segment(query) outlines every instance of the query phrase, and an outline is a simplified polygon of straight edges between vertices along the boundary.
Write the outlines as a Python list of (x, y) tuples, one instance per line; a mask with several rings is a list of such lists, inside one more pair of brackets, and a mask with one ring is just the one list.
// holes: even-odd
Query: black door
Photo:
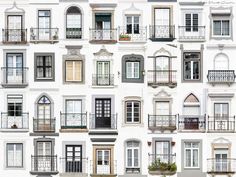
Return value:
[(66, 167), (64, 168), (66, 168), (66, 172), (82, 172), (82, 146), (80, 145), (66, 145), (66, 165), (65, 163)]
[(111, 128), (111, 99), (95, 99), (95, 122), (96, 128)]

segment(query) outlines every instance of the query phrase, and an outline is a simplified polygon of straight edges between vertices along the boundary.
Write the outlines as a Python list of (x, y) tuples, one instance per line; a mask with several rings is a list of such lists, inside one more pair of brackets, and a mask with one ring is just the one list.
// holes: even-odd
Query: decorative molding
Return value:
[(218, 144), (231, 144), (231, 142), (229, 140), (222, 137), (218, 138), (214, 140), (213, 140), (212, 144), (215, 144), (213, 145)]
[(201, 1), (195, 1), (197, 2), (193, 1), (189, 1), (187, 2), (179, 2), (180, 5), (187, 6), (202, 6), (206, 3), (205, 2)]
[(211, 98), (230, 98), (234, 97), (234, 93), (210, 93), (207, 95)]
[(143, 11), (135, 7), (133, 2), (132, 2), (131, 6), (128, 8), (124, 10), (124, 14), (141, 14), (142, 12)]
[(164, 48), (163, 47), (161, 48), (154, 53), (153, 56), (163, 55), (161, 54), (164, 53), (168, 54), (168, 56), (171, 56), (171, 53)]
[(7, 8), (5, 11), (5, 13), (25, 13), (24, 9), (20, 8), (16, 5), (16, 1), (14, 1), (13, 6), (11, 8)]
[(157, 98), (171, 98), (171, 95), (167, 93), (163, 88), (161, 91), (156, 94), (154, 94), (154, 97)]
[(105, 47), (103, 44), (101, 48), (98, 52), (94, 53), (93, 52), (94, 56), (102, 56), (109, 57), (113, 56), (113, 53), (109, 52), (108, 51)]

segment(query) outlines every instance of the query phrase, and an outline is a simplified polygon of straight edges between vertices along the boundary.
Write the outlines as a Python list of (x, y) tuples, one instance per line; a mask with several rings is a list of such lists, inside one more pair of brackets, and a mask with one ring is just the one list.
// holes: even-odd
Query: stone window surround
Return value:
[(169, 141), (170, 143), (170, 150), (169, 154), (172, 155), (172, 149), (173, 151), (171, 143), (173, 140), (171, 137), (161, 137), (159, 138), (152, 138), (152, 154), (155, 154), (156, 152), (156, 142), (160, 141), (158, 142), (165, 141)]
[(173, 5), (153, 5), (152, 8), (151, 16), (153, 17), (151, 17), (152, 21), (152, 25), (156, 25), (155, 22), (155, 9), (161, 8), (159, 9), (164, 8), (168, 8), (170, 11), (170, 17), (169, 21), (170, 23), (168, 24), (173, 25), (173, 20), (174, 22), (173, 17)]
[(133, 138), (129, 138), (131, 139), (126, 139), (124, 142), (124, 174), (133, 174), (131, 173), (126, 173), (126, 166), (127, 152), (127, 148), (126, 150), (127, 146), (127, 142), (131, 141), (135, 141), (139, 142), (139, 159), (140, 157), (139, 162), (140, 164), (139, 165), (140, 173), (138, 174), (142, 174), (142, 163), (141, 165), (142, 159), (142, 141), (138, 140), (140, 139)]
[[(123, 55), (122, 58), (122, 82), (127, 83), (144, 83), (144, 74), (143, 76), (144, 68), (144, 57), (142, 55), (136, 54), (130, 54), (126, 55)], [(126, 78), (126, 63), (127, 61), (131, 61), (131, 62), (135, 61), (139, 61), (139, 74), (140, 78), (136, 79), (132, 78)]]
[(51, 148), (52, 152), (51, 150), (52, 154), (52, 155), (56, 155), (53, 153), (55, 153), (54, 149), (55, 145), (55, 139), (53, 138), (34, 138), (33, 142), (34, 140), (34, 155), (37, 155), (37, 142), (51, 142), (51, 146), (52, 145), (51, 147), (52, 149)]
[[(202, 83), (203, 81), (203, 55), (204, 45), (202, 44), (201, 43), (200, 50), (184, 50), (183, 44), (180, 45), (181, 55), (181, 71), (182, 69), (181, 79), (182, 83)], [(200, 54), (200, 79), (198, 80), (185, 80), (184, 77), (184, 64), (183, 66), (184, 60), (184, 53), (187, 52), (199, 52)]]
[[(38, 52), (34, 53), (34, 81), (37, 82), (51, 82), (55, 81), (55, 53), (45, 53)], [(52, 78), (37, 78), (37, 67), (36, 63), (37, 64), (36, 60), (38, 56), (51, 56), (52, 58)]]
[(23, 67), (26, 67), (26, 60), (27, 62), (26, 57), (26, 49), (3, 49), (3, 66), (6, 67), (6, 62), (7, 54), (22, 54), (23, 63)]
[[(123, 111), (124, 119), (122, 121), (122, 126), (144, 126), (143, 119), (143, 99), (141, 97), (137, 96), (126, 96), (128, 97), (124, 97), (124, 99), (122, 101), (122, 107), (124, 108)], [(127, 123), (126, 120), (126, 102), (129, 101), (136, 101), (140, 102), (140, 121), (138, 122), (133, 122)]]
[(4, 152), (7, 152), (6, 145), (9, 143), (19, 143), (23, 145), (23, 156), (22, 154), (23, 158), (22, 157), (23, 162), (22, 167), (7, 167), (7, 153), (4, 153), (4, 162), (2, 163), (3, 165), (3, 169), (6, 170), (25, 170), (26, 166), (25, 168), (26, 164), (25, 166), (26, 147), (26, 142), (21, 140), (8, 140), (10, 141), (5, 141), (3, 142), (4, 146)]
[[(202, 145), (202, 139), (182, 139), (181, 142), (181, 165), (182, 163), (181, 171), (191, 171), (195, 172), (192, 170), (201, 171), (202, 171), (202, 157), (203, 159), (202, 154), (203, 150)], [(186, 168), (184, 167), (185, 155), (184, 143), (188, 143), (188, 142), (192, 143), (196, 142), (194, 143), (199, 143), (199, 168)]]
[[(233, 40), (233, 21), (232, 23), (233, 19), (233, 13), (232, 15), (233, 10), (232, 7), (228, 8), (229, 7), (221, 7), (213, 8), (215, 7), (210, 7), (209, 22), (210, 20), (209, 34), (210, 32), (209, 37), (211, 41), (211, 39), (222, 40)], [(230, 35), (228, 36), (213, 36), (213, 21), (214, 17), (212, 16), (214, 16), (212, 12), (214, 11), (215, 10), (229, 11), (229, 16), (230, 26), (229, 24), (230, 31)], [(221, 15), (221, 13), (218, 14)]]

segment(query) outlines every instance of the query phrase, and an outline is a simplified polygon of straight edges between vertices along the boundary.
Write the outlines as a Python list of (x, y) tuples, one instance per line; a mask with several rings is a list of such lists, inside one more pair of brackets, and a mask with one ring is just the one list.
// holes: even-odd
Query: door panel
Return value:
[(82, 119), (82, 114), (81, 116), (82, 110), (82, 100), (66, 100), (66, 125), (69, 126), (77, 126), (81, 125)]
[(97, 174), (110, 174), (111, 170), (110, 154), (110, 150), (97, 150), (96, 152), (97, 154), (96, 159), (97, 157), (96, 164), (96, 170)]
[(7, 16), (7, 21), (8, 19), (7, 26), (7, 41), (21, 41), (22, 37), (22, 17), (21, 15), (13, 16), (15, 15), (11, 15)]
[(22, 83), (23, 81), (23, 58), (22, 54), (7, 54), (6, 63), (6, 82), (9, 83)]
[(95, 120), (96, 128), (111, 128), (111, 99), (95, 99)]
[(156, 8), (155, 11), (155, 18), (154, 22), (155, 28), (155, 37), (158, 38), (168, 38), (170, 33), (170, 28), (169, 30), (170, 22), (170, 9), (166, 8)]
[(66, 168), (66, 172), (82, 172), (82, 146), (80, 145), (66, 145), (66, 162), (65, 166), (66, 164), (65, 170)]
[(110, 85), (110, 62), (108, 61), (103, 61), (105, 62), (99, 61), (97, 63), (97, 85)]

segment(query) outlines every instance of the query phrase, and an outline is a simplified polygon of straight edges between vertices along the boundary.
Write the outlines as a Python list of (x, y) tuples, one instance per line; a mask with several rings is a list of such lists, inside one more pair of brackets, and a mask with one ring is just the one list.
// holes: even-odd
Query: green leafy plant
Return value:
[(119, 37), (121, 39), (130, 39), (130, 36), (127, 34), (120, 34)]
[(177, 167), (175, 163), (169, 163), (161, 162), (160, 159), (157, 159), (148, 166), (149, 171), (169, 171), (173, 172), (177, 171)]

